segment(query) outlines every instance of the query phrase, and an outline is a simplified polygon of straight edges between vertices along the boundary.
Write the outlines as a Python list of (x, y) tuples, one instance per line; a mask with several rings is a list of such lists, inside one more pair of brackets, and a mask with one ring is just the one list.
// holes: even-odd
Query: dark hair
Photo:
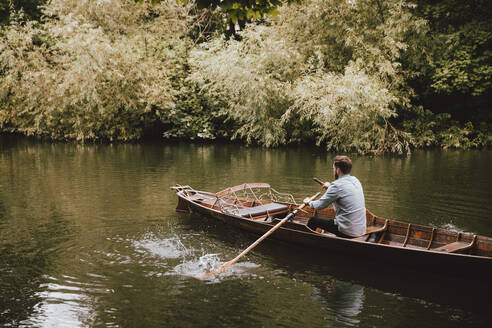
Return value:
[(352, 162), (348, 156), (339, 155), (334, 158), (334, 165), (336, 168), (340, 168), (341, 172), (344, 174), (348, 174), (351, 170), (352, 166)]

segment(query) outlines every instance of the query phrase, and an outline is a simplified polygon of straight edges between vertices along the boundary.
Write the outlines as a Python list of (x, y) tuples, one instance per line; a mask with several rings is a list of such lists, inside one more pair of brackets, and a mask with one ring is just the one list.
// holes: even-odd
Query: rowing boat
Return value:
[[(306, 207), (296, 213), (295, 217), (272, 234), (271, 238), (282, 241), (306, 246), (329, 252), (337, 252), (351, 255), (353, 259), (358, 258), (373, 260), (390, 265), (394, 264), (401, 265), (415, 269), (455, 276), (483, 277), (490, 278), (492, 274), (492, 238), (473, 234), (381, 218), (368, 211), (366, 212), (367, 228), (365, 235), (351, 239), (338, 237), (331, 233), (320, 230), (314, 231), (306, 225), (310, 216), (318, 216), (334, 220), (335, 213), (333, 208), (316, 210)], [(278, 192), (267, 183), (245, 183), (214, 193), (196, 190), (189, 186), (177, 185), (173, 187), (178, 197), (177, 211), (203, 214), (256, 234), (264, 234), (290, 212), (299, 207), (292, 195)]]

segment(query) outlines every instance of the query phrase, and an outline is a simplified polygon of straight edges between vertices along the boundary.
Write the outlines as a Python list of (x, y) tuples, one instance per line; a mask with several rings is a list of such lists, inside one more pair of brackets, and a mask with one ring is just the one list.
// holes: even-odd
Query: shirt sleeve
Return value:
[(325, 208), (329, 206), (331, 204), (339, 197), (338, 194), (338, 188), (335, 184), (331, 184), (327, 190), (320, 199), (319, 199), (315, 201), (311, 201), (309, 204), (310, 207), (316, 210)]

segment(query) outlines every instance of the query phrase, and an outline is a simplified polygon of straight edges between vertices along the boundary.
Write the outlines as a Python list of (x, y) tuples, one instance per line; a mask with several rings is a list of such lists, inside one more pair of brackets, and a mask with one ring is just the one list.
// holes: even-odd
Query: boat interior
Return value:
[[(464, 254), (488, 257), (492, 257), (492, 238), (473, 234), (385, 219), (366, 211), (367, 223), (366, 235), (351, 239), (362, 242), (375, 243), (393, 246), (448, 253)], [(177, 186), (172, 188), (179, 192), (190, 201), (223, 213), (273, 225), (280, 221), (285, 215), (299, 206), (292, 195), (278, 192), (265, 183), (250, 183), (232, 187), (216, 193), (197, 191), (188, 186)], [(331, 220), (336, 216), (333, 207), (317, 211), (306, 207), (297, 212), (291, 223), (287, 222), (283, 227), (315, 234), (326, 237), (337, 238), (334, 234), (319, 229), (315, 231), (306, 226), (310, 216), (319, 216)], [(183, 210), (187, 211), (187, 207), (181, 208), (179, 204), (177, 210)]]

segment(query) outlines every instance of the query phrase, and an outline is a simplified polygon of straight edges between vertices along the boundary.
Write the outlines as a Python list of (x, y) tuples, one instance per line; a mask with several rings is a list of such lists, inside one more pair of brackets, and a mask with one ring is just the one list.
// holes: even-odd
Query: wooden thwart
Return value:
[(462, 241), (458, 241), (436, 248), (431, 250), (452, 253), (469, 249), (471, 248), (475, 245), (477, 237), (478, 236), (474, 235), (472, 241), (473, 242), (467, 243)]
[(366, 229), (366, 234), (360, 237), (354, 238), (352, 239), (356, 240), (367, 241), (369, 238), (371, 234), (376, 233), (382, 232), (382, 234), (378, 243), (381, 241), (385, 231), (388, 229), (388, 224), (389, 220), (387, 218), (383, 226), (378, 226), (372, 225), (374, 226), (368, 226)]

